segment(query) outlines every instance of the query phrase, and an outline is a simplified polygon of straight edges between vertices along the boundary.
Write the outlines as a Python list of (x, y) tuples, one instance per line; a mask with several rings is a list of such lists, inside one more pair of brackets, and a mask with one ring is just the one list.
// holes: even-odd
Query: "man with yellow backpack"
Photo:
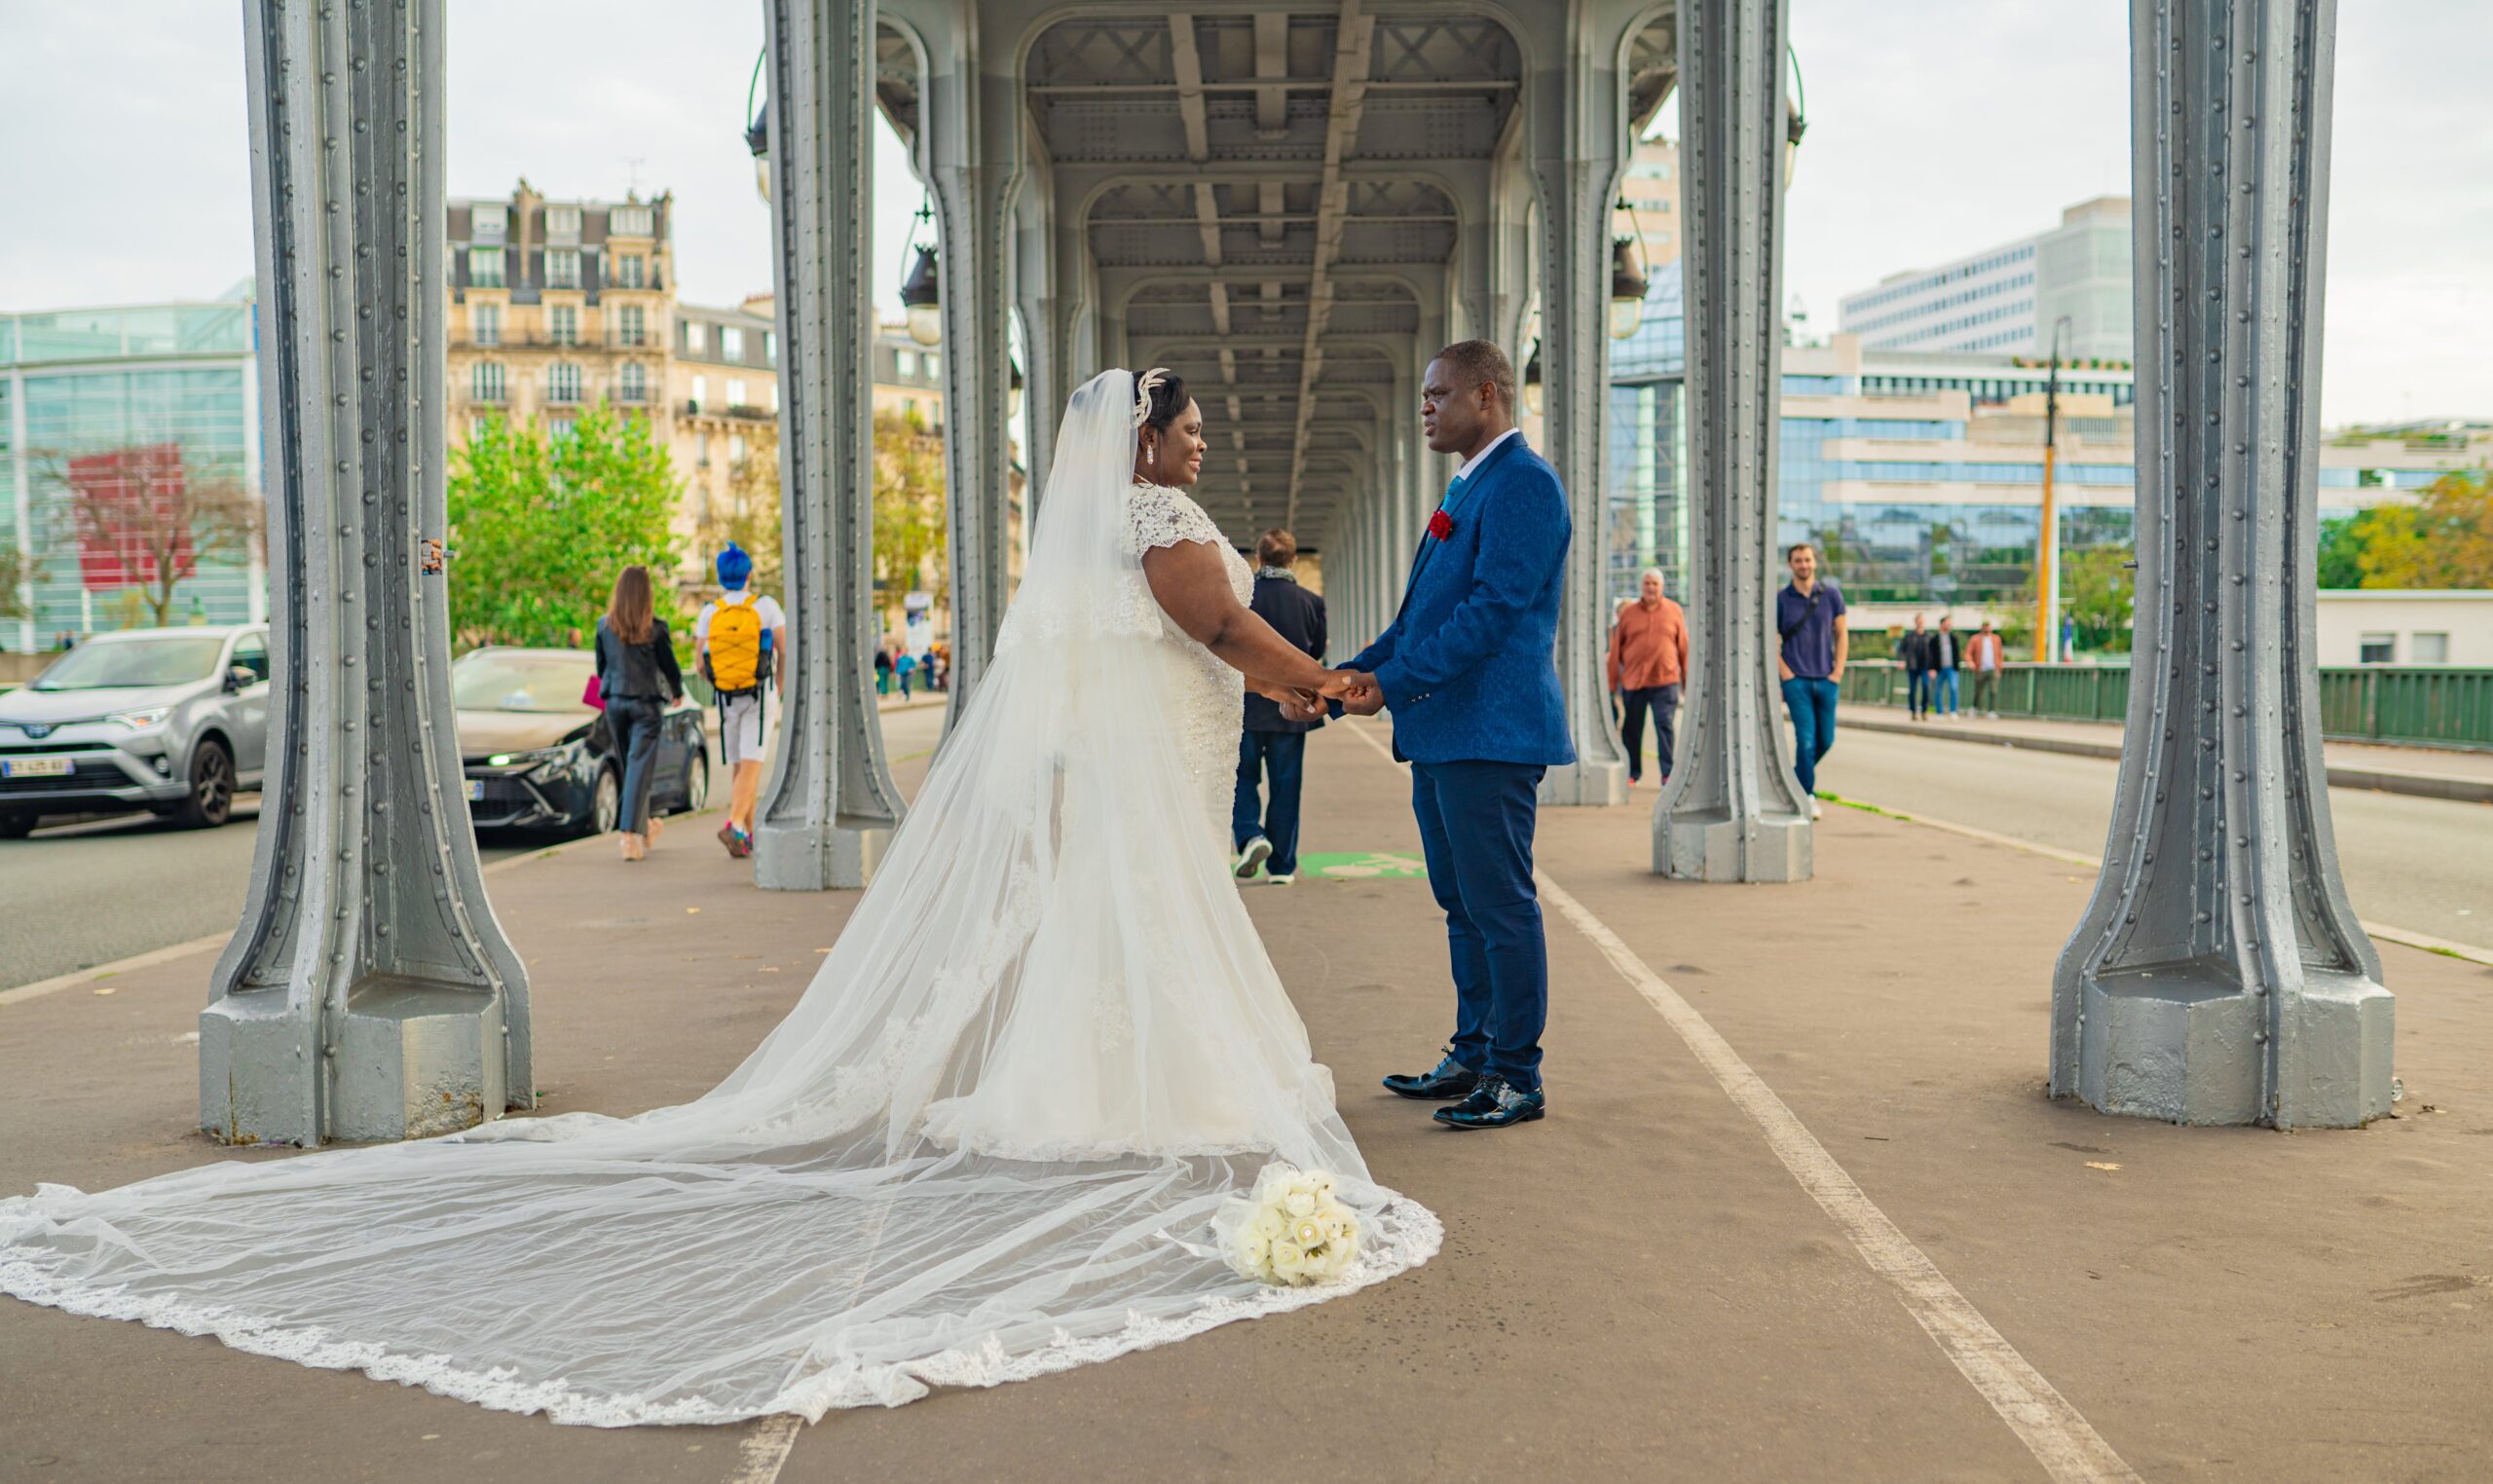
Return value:
[(731, 540), (715, 560), (723, 597), (701, 609), (693, 629), (697, 669), (716, 691), (721, 721), (722, 754), (732, 774), (728, 818), (718, 834), (731, 857), (743, 859), (752, 853), (752, 829), (765, 754), (764, 686), (784, 693), (785, 613), (774, 599), (750, 592), (752, 557)]

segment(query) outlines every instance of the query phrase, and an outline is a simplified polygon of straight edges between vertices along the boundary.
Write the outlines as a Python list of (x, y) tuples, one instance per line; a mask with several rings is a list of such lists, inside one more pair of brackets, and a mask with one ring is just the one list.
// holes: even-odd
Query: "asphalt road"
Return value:
[[(236, 820), (219, 830), (188, 832), (146, 814), (47, 828), (22, 840), (0, 841), (0, 990), (232, 929), (241, 912), (255, 849), (257, 798), (247, 796), (238, 803)], [(891, 713), (885, 719), (886, 746), (895, 763), (930, 752), (941, 729), (941, 707)], [(487, 864), (552, 843), (552, 836), (500, 835), (479, 842)], [(714, 772), (713, 802), (723, 807), (726, 795), (725, 774)]]
[[(2100, 856), (2106, 836), (2118, 764), (2110, 761), (1845, 728), (1839, 721), (1837, 744), (1817, 770), (1820, 789), (1904, 813), (1964, 825), (2059, 848)], [(2362, 917), (2462, 943), (2493, 946), (2493, 806), (2336, 788), (2329, 797), (2341, 866), (2352, 902)], [(1978, 887), (1958, 890), (1968, 910), (1980, 910)]]

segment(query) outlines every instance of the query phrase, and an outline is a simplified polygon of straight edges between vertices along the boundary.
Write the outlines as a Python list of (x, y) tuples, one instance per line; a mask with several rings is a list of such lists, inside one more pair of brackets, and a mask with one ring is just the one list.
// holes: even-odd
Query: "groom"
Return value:
[(1489, 341), (1471, 340), (1446, 347), (1427, 365), (1423, 390), (1423, 426), (1429, 449), (1463, 460), (1414, 557), (1402, 608), (1389, 629), (1345, 668), (1353, 673), (1332, 691), (1342, 710), (1362, 716), (1392, 710), (1396, 755), (1412, 763), (1413, 800), (1432, 889), (1445, 911), (1458, 1002), (1455, 1033), (1444, 1059), (1428, 1073), (1385, 1077), (1384, 1087), (1408, 1098), (1462, 1101), (1435, 1111), (1435, 1120), (1458, 1130), (1504, 1128), (1544, 1116), (1540, 1039), (1547, 1013), (1546, 954), (1532, 865), (1538, 787), (1547, 766), (1575, 761), (1553, 657), (1563, 563), (1572, 533), (1566, 495), (1552, 467), (1529, 448), (1514, 426), (1516, 380), (1510, 357)]

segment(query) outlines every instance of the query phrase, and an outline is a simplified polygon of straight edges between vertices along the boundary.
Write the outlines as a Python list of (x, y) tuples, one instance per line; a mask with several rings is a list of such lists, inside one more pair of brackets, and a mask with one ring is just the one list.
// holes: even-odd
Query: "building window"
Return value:
[(490, 418), (480, 415), (471, 417), (468, 427), (468, 441), (473, 442), (484, 436), (490, 425)]
[(775, 332), (763, 331), (762, 335), (763, 356), (765, 364), (775, 365)]
[(746, 441), (741, 434), (732, 434), (728, 441), (728, 452), (730, 466), (740, 465), (745, 462), (747, 455)]
[(550, 366), (548, 378), (548, 399), (556, 403), (576, 403), (580, 400), (581, 369), (577, 363), (558, 362)]
[(576, 288), (579, 286), (580, 255), (578, 249), (570, 247), (546, 249), (546, 286), (562, 288)]
[(473, 306), (470, 312), (472, 337), (475, 344), (482, 347), (500, 346), (502, 327), (502, 308), (499, 304), (484, 303)]
[(705, 326), (701, 321), (686, 320), (684, 324), (685, 349), (689, 353), (702, 353), (705, 348)]
[(647, 396), (646, 368), (638, 361), (627, 361), (619, 368), (617, 388), (617, 400), (633, 403), (644, 402)]
[(2360, 636), (2359, 663), (2367, 665), (2396, 663), (2396, 637), (2394, 633), (2365, 632)]
[(472, 286), (487, 287), (500, 287), (504, 285), (504, 250), (500, 247), (471, 247), (468, 251), (469, 281)]
[(723, 326), (720, 331), (719, 345), (722, 358), (731, 361), (740, 361), (744, 358), (743, 332), (739, 327)]
[(581, 222), (581, 209), (576, 205), (549, 205), (545, 212), (546, 227), (549, 238), (564, 237), (577, 238), (580, 232)]
[(554, 345), (569, 346), (578, 344), (578, 311), (576, 305), (554, 305), (547, 308), (548, 340)]
[(621, 287), (638, 289), (646, 286), (646, 258), (639, 254), (624, 254), (618, 257), (618, 283)]
[(914, 378), (917, 373), (917, 356), (915, 352), (905, 350), (895, 352), (897, 375), (903, 379)]
[(923, 368), (926, 379), (931, 382), (939, 378), (941, 373), (941, 361), (939, 352), (929, 352), (923, 355)]
[(693, 405), (692, 411), (699, 411), (708, 401), (706, 376), (697, 374), (691, 378), (690, 399)]
[(746, 396), (747, 385), (742, 379), (731, 378), (726, 381), (726, 400), (731, 408), (748, 405)]
[(2419, 631), (2412, 636), (2413, 644), (2411, 663), (2440, 665), (2449, 663), (2449, 634), (2445, 632), (2427, 632)]
[(646, 205), (615, 206), (609, 210), (609, 235), (626, 237), (648, 237), (651, 235), (653, 223), (651, 208)]
[(481, 361), (471, 366), (471, 401), (498, 403), (505, 400), (504, 367), (499, 362)]
[(576, 418), (566, 415), (550, 416), (546, 421), (546, 426), (551, 436), (556, 439), (565, 439), (571, 437), (576, 427)]
[(638, 305), (626, 305), (619, 309), (619, 330), (620, 344), (631, 347), (638, 347), (645, 344), (646, 327), (644, 307)]
[(696, 467), (707, 468), (711, 464), (710, 442), (709, 433), (696, 434)]
[(502, 204), (480, 204), (471, 206), (470, 230), (473, 237), (499, 240), (507, 235), (507, 206)]

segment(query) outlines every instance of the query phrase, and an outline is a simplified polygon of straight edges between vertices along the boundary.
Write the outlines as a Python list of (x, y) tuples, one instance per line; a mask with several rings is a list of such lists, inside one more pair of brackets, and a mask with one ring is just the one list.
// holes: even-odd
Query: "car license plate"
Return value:
[(0, 777), (57, 777), (72, 774), (74, 767), (73, 760), (66, 757), (30, 757), (0, 760)]
[(468, 779), (467, 784), (467, 798), (470, 802), (481, 802), (484, 798), (484, 781), (479, 779)]

